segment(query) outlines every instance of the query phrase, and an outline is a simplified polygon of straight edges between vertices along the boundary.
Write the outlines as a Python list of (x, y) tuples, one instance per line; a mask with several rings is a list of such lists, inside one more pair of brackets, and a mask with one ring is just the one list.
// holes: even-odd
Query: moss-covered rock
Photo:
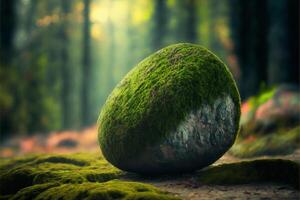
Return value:
[(159, 173), (195, 170), (207, 166), (216, 160), (226, 152), (234, 142), (239, 127), (240, 109), (240, 101), (238, 92), (232, 76), (225, 65), (213, 53), (198, 45), (184, 43), (170, 46), (158, 51), (141, 62), (132, 70), (125, 77), (117, 86), (108, 98), (99, 116), (99, 142), (105, 158), (114, 165), (124, 170), (141, 173)]
[(284, 155), (293, 153), (300, 145), (300, 126), (292, 129), (282, 129), (270, 134), (266, 135), (249, 135), (245, 137), (241, 137), (237, 139), (235, 143), (229, 151), (232, 155), (243, 158), (267, 155)]
[(122, 177), (124, 173), (117, 169), (100, 157), (94, 154), (73, 154), (69, 155), (43, 155), (27, 156), (23, 158), (5, 159), (0, 160), (0, 199), (22, 200), (43, 199), (64, 199), (68, 200), (75, 199), (102, 199), (104, 200), (117, 199), (178, 199), (177, 198), (150, 185), (146, 184), (118, 180), (114, 180)]
[(207, 169), (201, 171), (198, 176), (198, 181), (201, 183), (208, 184), (229, 185), (233, 185), (242, 184), (271, 182), (287, 184), (299, 189), (300, 165), (294, 161), (277, 159), (264, 159), (260, 160), (246, 161), (236, 163), (224, 164), (213, 166)]

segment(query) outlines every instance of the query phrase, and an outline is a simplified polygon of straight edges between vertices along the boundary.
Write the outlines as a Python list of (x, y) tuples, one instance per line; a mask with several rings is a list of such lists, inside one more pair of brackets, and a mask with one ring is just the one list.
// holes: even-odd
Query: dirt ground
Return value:
[[(286, 185), (276, 184), (254, 184), (240, 185), (226, 186), (206, 185), (202, 185), (197, 182), (194, 178), (194, 174), (186, 174), (181, 176), (149, 177), (145, 178), (137, 177), (129, 177), (128, 179), (142, 182), (151, 184), (160, 188), (166, 191), (173, 193), (177, 196), (185, 200), (231, 200), (236, 199), (244, 200), (249, 199), (266, 200), (270, 199), (287, 200), (291, 199), (300, 200), (300, 192), (291, 187)], [(268, 156), (252, 158), (252, 159), (265, 158), (279, 158), (295, 160), (300, 162), (300, 148), (295, 153), (287, 156), (269, 157)], [(237, 162), (243, 160), (231, 156), (226, 154), (217, 161), (214, 165), (225, 163)], [(245, 160), (250, 160), (248, 159), (242, 159)]]

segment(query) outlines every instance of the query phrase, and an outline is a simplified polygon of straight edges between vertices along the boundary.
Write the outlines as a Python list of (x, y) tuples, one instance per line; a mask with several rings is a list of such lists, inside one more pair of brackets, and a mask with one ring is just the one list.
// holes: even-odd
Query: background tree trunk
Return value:
[(71, 95), (72, 89), (71, 87), (72, 71), (69, 60), (69, 36), (68, 32), (69, 24), (69, 19), (68, 17), (70, 13), (71, 7), (71, 1), (69, 0), (63, 0), (65, 1), (61, 1), (62, 15), (62, 21), (60, 29), (60, 36), (62, 44), (63, 44), (61, 50), (61, 77), (62, 83), (61, 98), (62, 120), (62, 127), (68, 129), (72, 127), (72, 111), (72, 97)]
[(177, 0), (176, 3), (176, 11), (175, 13), (177, 21), (176, 24), (175, 33), (174, 33), (178, 42), (188, 42), (195, 43), (197, 40), (197, 22), (198, 24), (197, 15), (197, 5), (196, 0)]
[(12, 57), (13, 45), (13, 41), (15, 29), (16, 21), (16, 10), (15, 8), (16, 4), (16, 0), (8, 0), (10, 1), (1, 0), (0, 3), (0, 61), (3, 63), (9, 63), (9, 62)]
[(109, 13), (107, 25), (108, 41), (109, 42), (108, 49), (108, 67), (109, 79), (108, 83), (110, 87), (109, 90), (110, 93), (116, 85), (115, 74), (115, 63), (116, 65), (115, 59), (115, 55), (116, 51), (115, 46), (115, 29), (114, 25), (112, 12), (113, 6), (113, 1), (109, 1), (108, 9), (110, 14)]
[(82, 104), (81, 108), (82, 116), (82, 125), (84, 126), (89, 125), (91, 120), (89, 115), (90, 111), (90, 91), (89, 93), (90, 86), (89, 82), (90, 84), (91, 59), (90, 40), (91, 40), (90, 35), (90, 0), (83, 0), (84, 4), (83, 17), (83, 56), (82, 65), (83, 63), (82, 72), (82, 92), (81, 90), (82, 98), (81, 102)]
[(275, 1), (269, 0), (269, 9), (271, 20), (270, 34), (269, 41), (270, 50), (269, 55), (268, 80), (270, 84), (288, 83), (299, 84), (299, 0), (279, 0)]
[(234, 50), (238, 58), (238, 62), (241, 70), (241, 75), (240, 79), (243, 83), (239, 83), (241, 97), (244, 99), (250, 96), (255, 94), (259, 91), (261, 84), (266, 82), (267, 76), (266, 70), (265, 70), (268, 65), (268, 61), (267, 57), (268, 53), (268, 45), (267, 41), (268, 33), (268, 24), (267, 5), (265, 0), (264, 1), (254, 0), (250, 1), (238, 0), (232, 0), (231, 17), (232, 36), (235, 46)]
[(14, 112), (16, 109), (14, 105), (15, 101), (10, 105), (6, 103), (5, 98), (1, 98), (3, 96), (9, 99), (11, 93), (16, 95), (15, 90), (15, 86), (13, 82), (12, 77), (16, 76), (15, 70), (12, 64), (14, 47), (13, 46), (13, 41), (15, 33), (16, 17), (16, 11), (15, 7), (17, 2), (16, 0), (5, 1), (1, 0), (0, 3), (0, 82), (1, 88), (0, 105), (0, 140), (8, 133), (15, 129), (13, 121), (14, 117)]
[(164, 45), (164, 36), (166, 35), (167, 13), (166, 15), (167, 10), (166, 5), (166, 1), (164, 0), (155, 0), (154, 5), (154, 14), (153, 19), (154, 17), (153, 32), (153, 43), (152, 41), (153, 46), (153, 50), (155, 50), (155, 51), (163, 47)]
[(194, 43), (196, 43), (198, 38), (197, 37), (197, 21), (198, 23), (197, 16), (197, 9), (196, 0), (186, 0), (185, 5), (185, 9), (187, 14), (186, 19), (184, 30), (186, 30), (185, 37), (187, 42)]

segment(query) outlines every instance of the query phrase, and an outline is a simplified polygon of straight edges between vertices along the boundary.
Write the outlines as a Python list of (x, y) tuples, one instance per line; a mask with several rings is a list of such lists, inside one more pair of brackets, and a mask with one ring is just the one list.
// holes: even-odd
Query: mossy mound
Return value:
[(92, 200), (100, 199), (103, 200), (169, 200), (178, 200), (178, 198), (170, 196), (168, 193), (160, 191), (160, 190), (150, 185), (141, 183), (124, 181), (116, 180), (112, 180), (104, 183), (96, 183), (86, 182), (79, 184), (63, 184), (59, 185), (53, 184), (40, 184), (25, 188), (21, 190), (10, 199), (15, 200), (19, 199), (28, 200), (42, 200), (46, 199), (77, 200), (81, 199)]
[(229, 152), (233, 155), (238, 157), (245, 158), (258, 156), (269, 155), (273, 156), (274, 155), (285, 155), (293, 153), (300, 145), (300, 126), (292, 129), (285, 129), (279, 130), (271, 134), (265, 135), (252, 135), (242, 138), (238, 138), (235, 143), (232, 147)]
[(287, 184), (299, 189), (300, 164), (289, 160), (275, 159), (264, 159), (262, 160), (245, 161), (236, 163), (224, 164), (213, 166), (200, 172), (198, 176), (198, 182), (206, 184), (229, 185), (245, 184), (256, 183), (276, 183)]
[(292, 128), (300, 124), (300, 95), (298, 86), (288, 85), (281, 85), (264, 91), (257, 95), (250, 98), (242, 104), (241, 126), (241, 130), (240, 135), (245, 136), (252, 134), (260, 135), (264, 135), (275, 132), (279, 129), (288, 128)]
[(231, 74), (225, 65), (213, 53), (198, 45), (184, 43), (169, 46), (153, 54), (141, 62), (132, 70), (126, 76), (117, 86), (110, 95), (102, 109), (99, 119), (99, 142), (105, 158), (114, 165), (124, 170), (141, 173), (165, 173), (196, 170), (212, 163), (224, 154), (233, 143), (239, 128), (240, 108), (240, 101), (238, 91)]
[(102, 182), (117, 178), (123, 173), (112, 166), (99, 156), (92, 154), (75, 154), (71, 155), (43, 155), (31, 156), (23, 158), (19, 158), (7, 161), (0, 165), (0, 177), (1, 175), (0, 184), (0, 194), (12, 194), (25, 187), (37, 184), (40, 184), (52, 182), (56, 182), (60, 184), (67, 183), (81, 183), (90, 181), (91, 182)]
[(252, 97), (242, 104), (241, 127), (237, 140), (229, 152), (235, 156), (244, 158), (267, 155), (284, 155), (292, 153), (299, 147), (300, 143), (300, 94), (297, 86), (289, 85), (282, 85), (266, 90), (257, 95)]
[(150, 185), (139, 183), (117, 180), (113, 180), (121, 177), (125, 174), (117, 169), (100, 157), (94, 154), (74, 154), (70, 155), (43, 155), (27, 156), (23, 158), (3, 159), (0, 162), (0, 199), (21, 199), (25, 200), (38, 199), (104, 199), (102, 200), (111, 199), (176, 199), (176, 198)]

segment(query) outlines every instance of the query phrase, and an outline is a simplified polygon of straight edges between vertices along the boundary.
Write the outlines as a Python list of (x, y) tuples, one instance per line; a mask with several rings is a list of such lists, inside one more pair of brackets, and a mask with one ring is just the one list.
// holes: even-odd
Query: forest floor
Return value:
[[(130, 174), (120, 177), (121, 180), (128, 181), (135, 181), (153, 185), (165, 191), (169, 192), (182, 199), (195, 200), (199, 199), (203, 200), (207, 199), (211, 200), (216, 199), (272, 199), (300, 199), (300, 192), (291, 186), (277, 183), (263, 183), (255, 184), (233, 185), (216, 185), (202, 184), (196, 179), (197, 175), (196, 173), (177, 175), (170, 175), (155, 177), (142, 177), (134, 174)], [(19, 139), (13, 139), (0, 148), (0, 157), (12, 157), (17, 156), (30, 155), (33, 153), (58, 153), (64, 155), (69, 153), (84, 152), (95, 152), (100, 154), (96, 136), (96, 128), (93, 127), (80, 133), (74, 132), (54, 133), (42, 138), (35, 136)], [(270, 156), (254, 157), (250, 159), (241, 159), (234, 157), (227, 153), (212, 165), (217, 165), (227, 163), (237, 163), (241, 161), (249, 160), (275, 158), (286, 159), (300, 163), (300, 148), (291, 154), (283, 156)]]
[[(194, 177), (196, 176), (193, 174), (186, 174), (181, 176), (168, 176), (156, 178), (155, 177), (143, 178), (138, 177), (134, 178), (130, 177), (130, 180), (133, 180), (145, 183), (151, 184), (161, 189), (172, 193), (181, 198), (185, 200), (214, 200), (221, 199), (219, 200), (229, 199), (227, 200), (239, 199), (243, 200), (248, 199), (256, 199), (261, 200), (276, 199), (280, 200), (291, 199), (300, 200), (300, 192), (289, 186), (285, 185), (272, 183), (252, 184), (224, 186), (218, 185), (208, 185), (200, 184)], [(284, 156), (268, 156), (256, 157), (249, 159), (240, 159), (232, 156), (228, 154), (226, 154), (213, 164), (214, 165), (237, 162), (246, 160), (250, 160), (270, 158), (276, 158), (293, 160), (299, 162), (300, 162), (300, 148), (292, 154)]]

